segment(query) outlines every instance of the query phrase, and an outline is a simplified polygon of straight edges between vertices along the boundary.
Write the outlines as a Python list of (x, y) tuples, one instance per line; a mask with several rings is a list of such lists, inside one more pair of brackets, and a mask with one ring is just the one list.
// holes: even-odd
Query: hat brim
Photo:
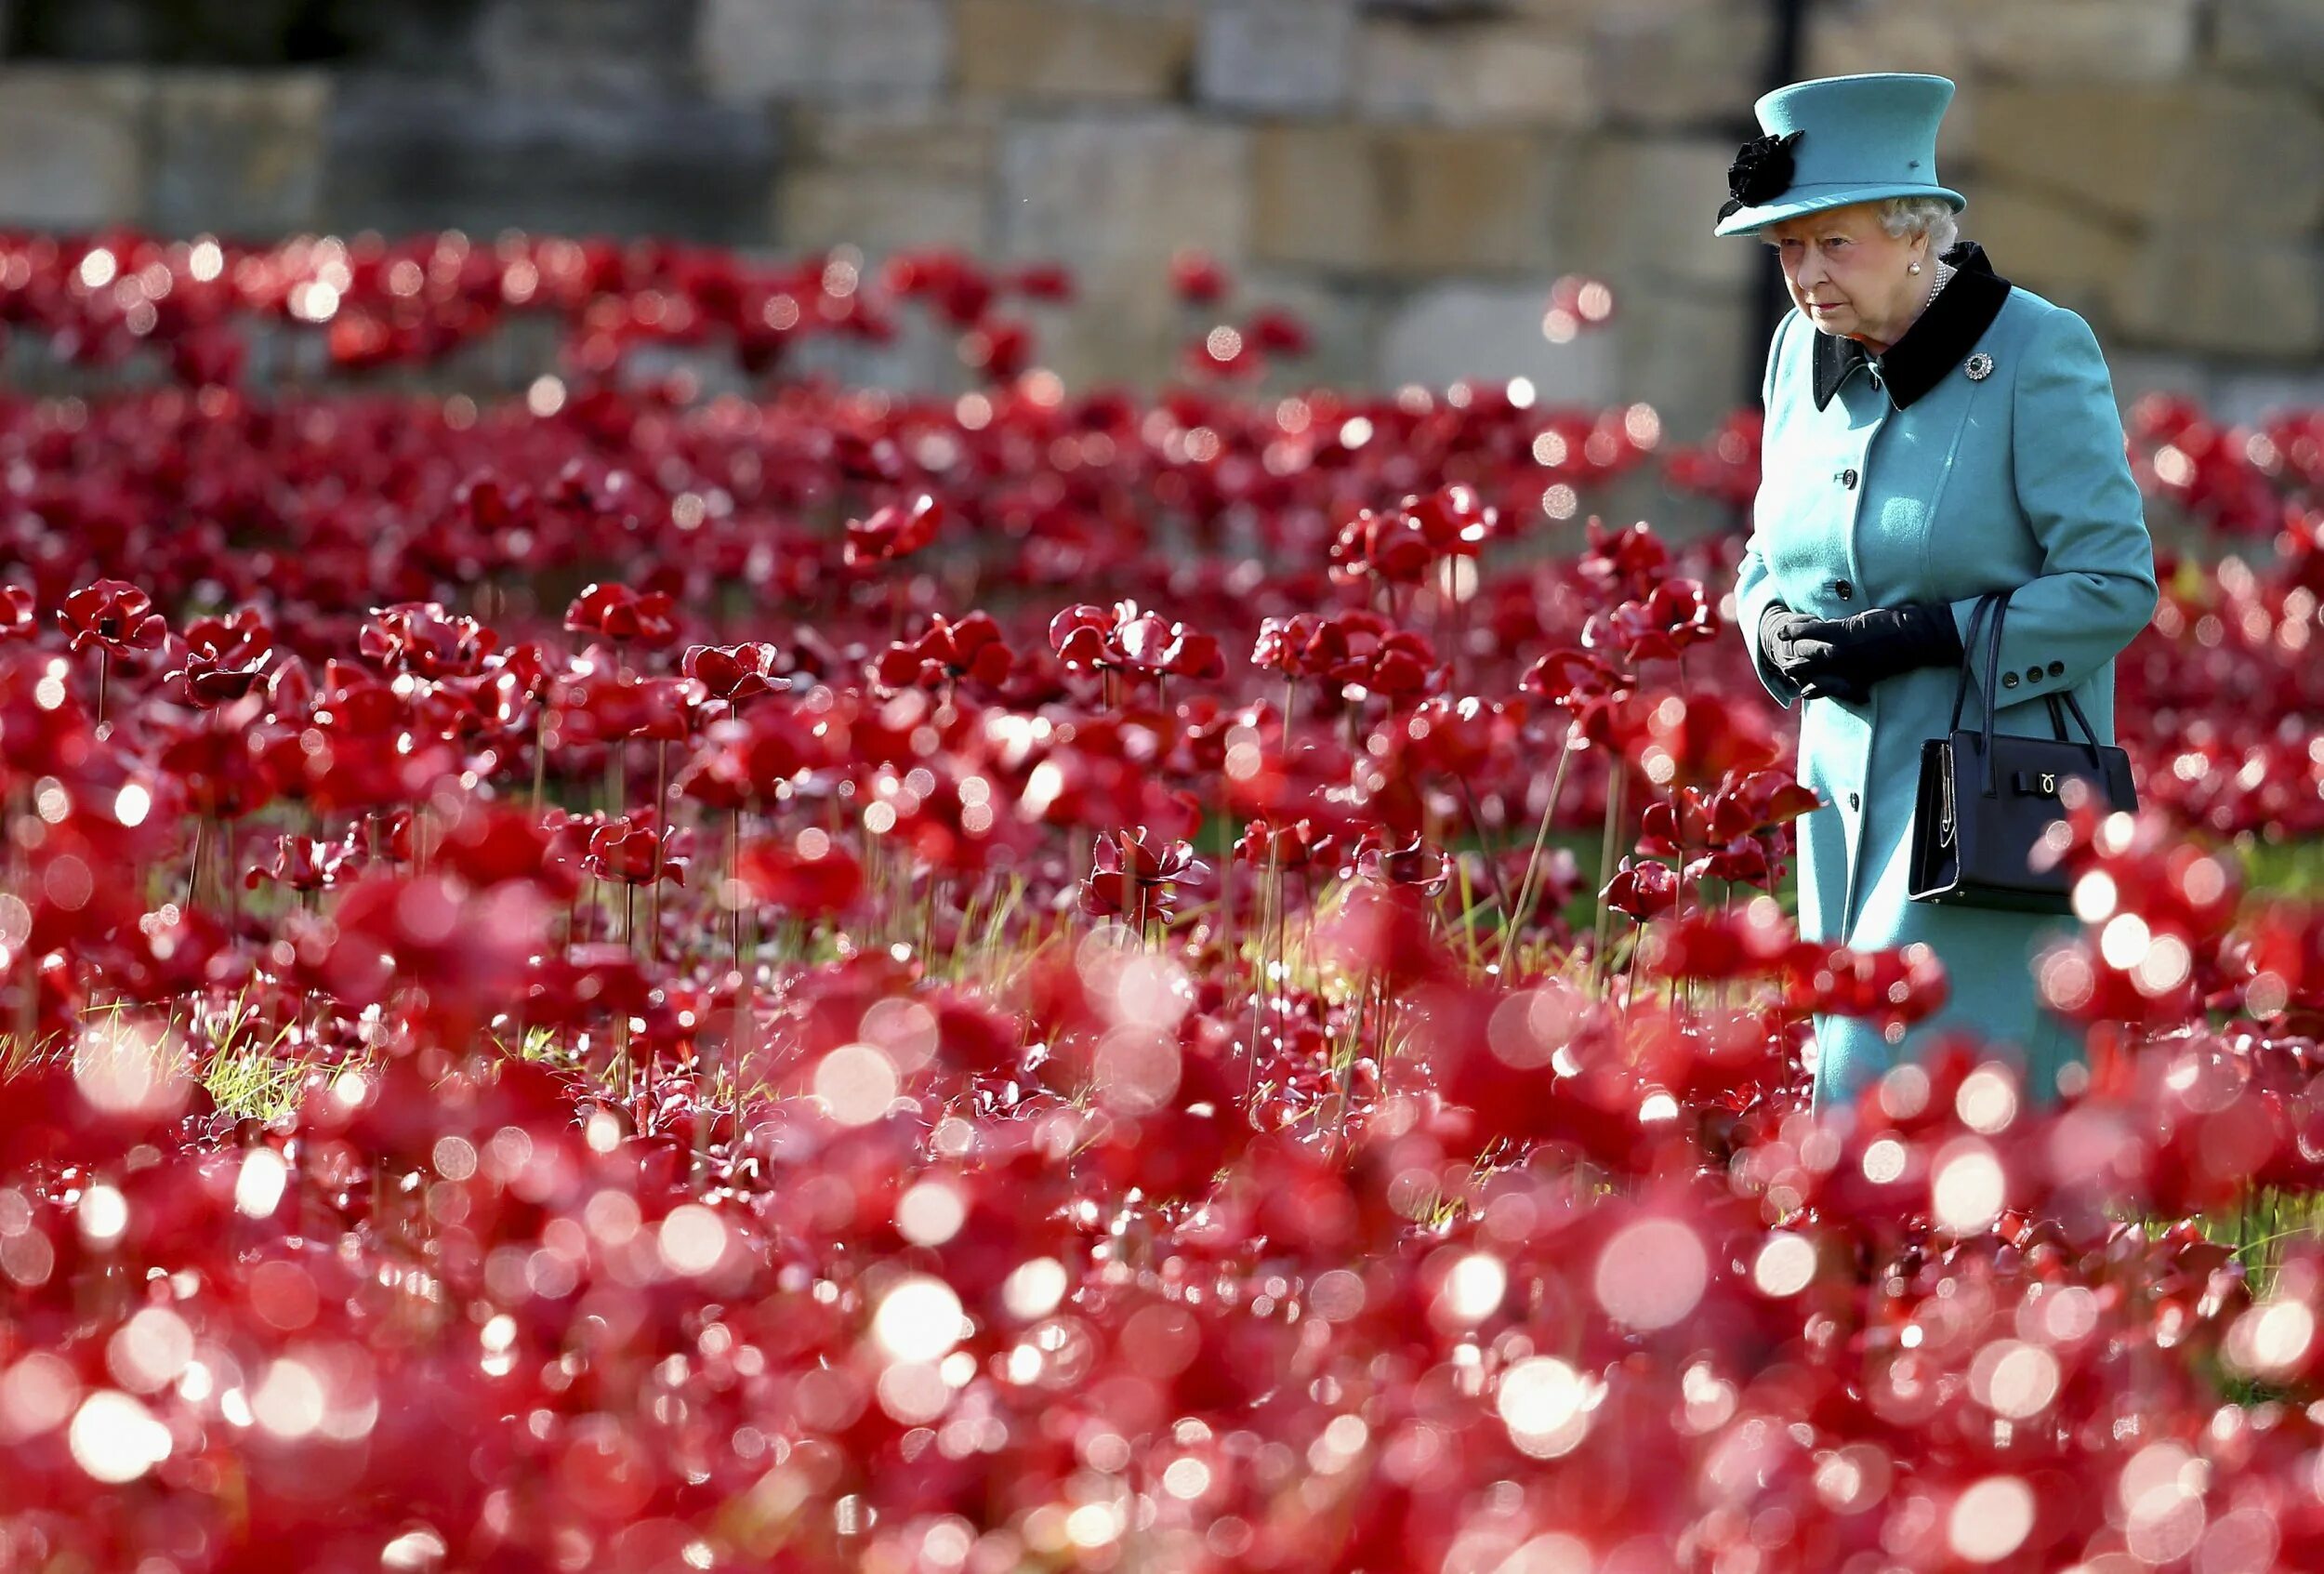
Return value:
[(1951, 189), (1924, 185), (1868, 184), (1830, 188), (1795, 187), (1775, 203), (1740, 209), (1715, 224), (1714, 236), (1730, 236), (1752, 232), (1772, 224), (1824, 209), (1894, 197), (1934, 197), (1944, 199), (1958, 213), (1967, 206), (1967, 198)]

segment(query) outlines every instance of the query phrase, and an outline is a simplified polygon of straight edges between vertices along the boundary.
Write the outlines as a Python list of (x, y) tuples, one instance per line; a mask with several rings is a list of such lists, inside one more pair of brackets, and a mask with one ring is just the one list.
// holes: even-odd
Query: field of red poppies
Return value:
[[(682, 247), (438, 237), (246, 248), (125, 236), (0, 242), (0, 1569), (132, 1572), (1337, 1570), (1351, 1574), (1877, 1574), (1974, 1568), (2253, 1574), (2324, 1567), (2324, 1255), (2308, 1230), (2324, 1159), (2324, 908), (2304, 846), (2324, 825), (2324, 410), (2230, 430), (2162, 398), (2133, 410), (2133, 462), (2170, 536), (2157, 618), (2119, 662), (2119, 713), (2143, 809), (2067, 822), (2080, 939), (2040, 960), (2049, 999), (2093, 1027), (2090, 1076), (2049, 1108), (1974, 1042), (1877, 1087), (1845, 1125), (1805, 1113), (1808, 1011), (1912, 1022), (1958, 986), (1925, 957), (1813, 946), (1790, 920), (1792, 823), (1814, 804), (1723, 608), (1742, 537), (1684, 543), (1591, 509), (1607, 483), (1642, 473), (1741, 511), (1757, 483), (1753, 417), (1682, 447), (1647, 407), (1550, 409), (1522, 385), (1260, 396), (1254, 380), (1305, 337), (1195, 258), (1176, 277), (1196, 332), (1180, 381), (1153, 396), (1061, 388), (1010, 302), (1070, 300), (1069, 277), (935, 254), (779, 266)], [(957, 343), (961, 392), (906, 396), (796, 371), (809, 338), (882, 339), (915, 314)], [(1616, 308), (1604, 284), (1562, 281), (1549, 311), (1584, 333)]]

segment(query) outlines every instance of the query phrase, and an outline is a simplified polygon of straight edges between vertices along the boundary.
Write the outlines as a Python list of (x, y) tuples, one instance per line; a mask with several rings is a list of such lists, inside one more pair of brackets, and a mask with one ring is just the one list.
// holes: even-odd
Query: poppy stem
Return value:
[[(1458, 560), (1448, 560), (1443, 582), (1444, 594), (1438, 604), (1441, 625), (1449, 627), (1450, 636), (1446, 642), (1457, 663), (1466, 648), (1467, 598), (1459, 592)], [(1480, 575), (1472, 579), (1472, 586), (1482, 578)]]
[(1573, 752), (1570, 747), (1572, 725), (1569, 720), (1567, 732), (1561, 743), (1559, 758), (1514, 905), (1507, 909), (1496, 967), (1505, 973), (1516, 936), (1530, 917), (1530, 908), (1537, 888), (1536, 877)]
[(656, 838), (654, 878), (652, 892), (648, 958), (658, 959), (662, 923), (664, 854), (668, 838), (663, 820), (667, 794), (667, 739), (656, 740), (656, 789), (653, 811), (653, 822)]
[(1222, 815), (1219, 821), (1217, 862), (1219, 884), (1219, 917), (1216, 923), (1216, 932), (1220, 938), (1222, 956), (1232, 954), (1226, 949), (1234, 945), (1235, 914), (1234, 905), (1231, 825)]
[(108, 646), (100, 643), (99, 647), (99, 677), (96, 711), (96, 727), (101, 731), (105, 725), (109, 679), (110, 651)]
[(199, 887), (206, 832), (209, 816), (197, 817), (183, 906), (190, 917), (193, 910)]
[(1375, 974), (1367, 972), (1358, 988), (1355, 1021), (1340, 1064), (1335, 1112), (1334, 1150), (1344, 1160), (1347, 1145), (1347, 1130), (1351, 1113), (1356, 1064), (1363, 1052), (1367, 1026), (1377, 1029), (1378, 1013), (1374, 1004), (1379, 989)]
[[(634, 1078), (629, 1051), (629, 1017), (626, 1007), (617, 1007), (614, 1035), (614, 1060), (619, 1069), (619, 1085), (624, 1102), (629, 1103)], [(625, 950), (634, 954), (633, 937), (635, 885), (626, 882), (623, 886), (622, 923), (620, 939)], [(612, 1070), (609, 1066), (609, 1082)]]
[(1247, 1122), (1257, 1129), (1255, 1107), (1256, 1069), (1261, 1047), (1261, 1010), (1267, 985), (1267, 962), (1270, 932), (1279, 900), (1279, 846), (1271, 832), (1266, 874), (1259, 894), (1260, 906), (1259, 931), (1252, 948), (1250, 986), (1252, 1025), (1247, 1053), (1247, 1070), (1244, 1104)]
[[(1376, 980), (1371, 1040), (1373, 1057), (1378, 1067), (1379, 1085), (1376, 1090), (1376, 1101), (1386, 1097), (1392, 1004), (1384, 973)], [(1353, 1077), (1353, 1064), (1350, 1069), (1351, 1097)]]
[[(8, 970), (17, 991), (17, 1036), (12, 1060), (29, 1056), (34, 1052), (38, 1023), (39, 969), (31, 946), (28, 921), (27, 932), (11, 949)], [(20, 785), (9, 789), (5, 817), (0, 817), (0, 840), (4, 840), (8, 889), (24, 890), (20, 845), (14, 832), (17, 820), (26, 812), (30, 791), (29, 785)]]
[(1457, 777), (1455, 781), (1478, 840), (1480, 850), (1485, 855), (1486, 871), (1491, 880), (1496, 898), (1505, 912), (1510, 908), (1509, 896), (1500, 876), (1498, 853), (1493, 846), (1472, 787), (1465, 777)]
[[(1617, 834), (1625, 783), (1625, 763), (1618, 751), (1610, 751), (1601, 866), (1598, 889), (1602, 893), (1615, 877)], [(1604, 953), (1611, 938), (1611, 909), (1602, 894), (1599, 899), (1593, 935), (1592, 971), (1593, 985), (1603, 985)]]
[[(1726, 1012), (1729, 979), (1723, 973), (1713, 984), (1713, 1010), (1715, 1018), (1723, 1019)], [(1723, 893), (1721, 903), (1721, 914), (1723, 924), (1730, 918), (1733, 905), (1733, 882), (1728, 882)]]

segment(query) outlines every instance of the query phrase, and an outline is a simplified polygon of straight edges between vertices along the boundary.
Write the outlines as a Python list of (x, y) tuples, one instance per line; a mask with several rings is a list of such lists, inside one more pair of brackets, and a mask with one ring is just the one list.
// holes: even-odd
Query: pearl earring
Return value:
[(1921, 265), (1918, 260), (1909, 265), (1908, 270), (1910, 273), (1917, 274), (1921, 271)]

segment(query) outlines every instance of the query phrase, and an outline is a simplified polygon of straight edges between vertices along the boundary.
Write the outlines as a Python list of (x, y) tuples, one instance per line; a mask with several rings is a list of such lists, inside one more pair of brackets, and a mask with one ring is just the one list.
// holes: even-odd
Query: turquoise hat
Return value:
[(1720, 210), (1715, 235), (1739, 235), (1802, 214), (1855, 203), (1900, 196), (1939, 196), (1960, 212), (1967, 199), (1936, 181), (1935, 146), (1938, 125), (1957, 88), (1953, 80), (1935, 74), (1879, 73), (1827, 77), (1793, 84), (1761, 96), (1753, 109), (1765, 135), (1744, 144), (1729, 172), (1730, 199)]

